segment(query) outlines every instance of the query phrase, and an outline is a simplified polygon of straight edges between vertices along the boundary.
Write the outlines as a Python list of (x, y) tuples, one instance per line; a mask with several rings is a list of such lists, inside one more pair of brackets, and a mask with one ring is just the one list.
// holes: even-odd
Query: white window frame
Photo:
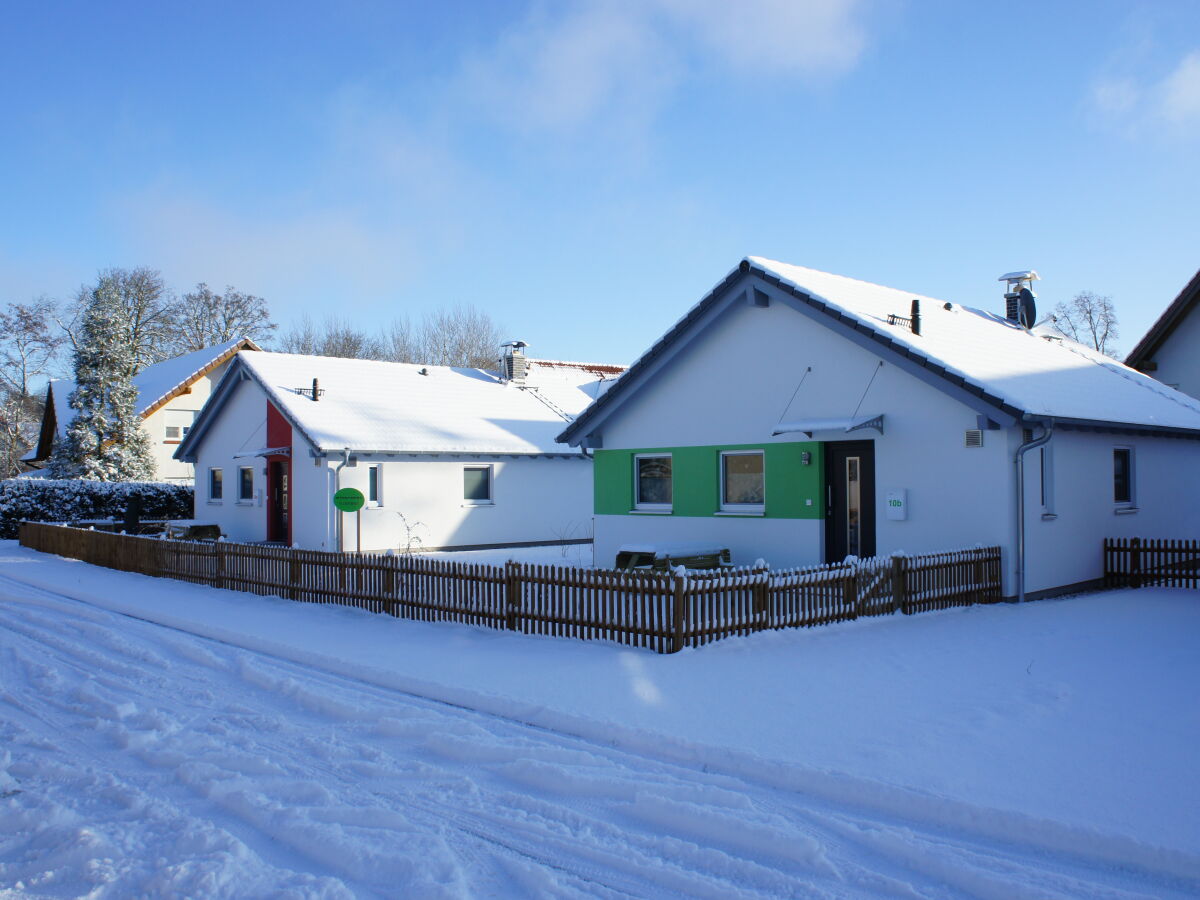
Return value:
[[(372, 464), (367, 467), (367, 478), (366, 505), (370, 508), (378, 508), (383, 506), (382, 500), (383, 492), (382, 465), (378, 464)], [(374, 491), (375, 497), (372, 499), (371, 481), (372, 473), (374, 473), (375, 480)]]
[(495, 506), (495, 479), (494, 464), (488, 464), (464, 464), (463, 469), (463, 476), (469, 470), (485, 470), (487, 474), (488, 495), (486, 499), (471, 499), (466, 497), (465, 479), (462, 484), (463, 496), (463, 505), (472, 507)]
[[(208, 502), (213, 503), (219, 503), (223, 502), (223, 468), (219, 467), (210, 467), (208, 470)], [(214, 487), (220, 486), (220, 494), (214, 494)]]
[[(181, 441), (183, 436), (183, 426), (177, 425), (166, 425), (164, 428), (164, 442), (168, 443), (173, 442), (177, 443)], [(176, 433), (172, 434), (173, 430)]]
[(1041, 507), (1041, 512), (1043, 519), (1050, 520), (1057, 518), (1055, 511), (1054, 492), (1055, 483), (1054, 474), (1054, 459), (1053, 442), (1048, 442), (1039, 448), (1039, 483)]
[[(1112, 477), (1111, 496), (1114, 506), (1114, 511), (1118, 514), (1137, 512), (1137, 501), (1136, 454), (1134, 447), (1129, 445), (1114, 445), (1112, 449), (1112, 458), (1114, 462), (1114, 467)], [(1116, 498), (1115, 462), (1116, 452), (1123, 451), (1128, 454), (1127, 478), (1128, 482), (1128, 500), (1120, 500)]]
[[(242, 466), (238, 467), (237, 502), (245, 504), (254, 501), (254, 486), (255, 482), (253, 466)], [(243, 496), (243, 475), (246, 471), (250, 473), (250, 491), (248, 496)]]
[[(721, 513), (749, 515), (761, 515), (765, 513), (766, 479), (765, 452), (761, 450), (734, 450), (720, 452), (719, 467), (719, 505)], [(762, 481), (763, 503), (734, 503), (725, 501), (726, 474), (725, 459), (733, 456), (758, 456), (762, 461)]]
[[(634, 455), (633, 472), (633, 484), (634, 510), (642, 512), (669, 513), (673, 511), (674, 482), (674, 471), (672, 453), (644, 453)], [(665, 459), (671, 462), (670, 488), (672, 501), (667, 503), (642, 502), (640, 498), (640, 461), (645, 460), (660, 460)]]

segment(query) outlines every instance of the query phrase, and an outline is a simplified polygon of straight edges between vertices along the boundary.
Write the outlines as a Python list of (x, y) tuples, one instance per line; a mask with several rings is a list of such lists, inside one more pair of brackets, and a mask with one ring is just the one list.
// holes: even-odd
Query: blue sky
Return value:
[(567, 3), (359, 3), (15, 4), (7, 10), (0, 78), (0, 302), (67, 296), (103, 267), (148, 265), (180, 291), (201, 280), (265, 295), (278, 322), (336, 314), (366, 328), (459, 302), (484, 308), (537, 356), (617, 362), (631, 361), (745, 255), (761, 255), (978, 306), (1001, 308), (998, 274), (1037, 267), (1044, 306), (1086, 289), (1114, 296), (1126, 352), (1200, 265), (1200, 2), (965, 3), (960, 0), (658, 0)]

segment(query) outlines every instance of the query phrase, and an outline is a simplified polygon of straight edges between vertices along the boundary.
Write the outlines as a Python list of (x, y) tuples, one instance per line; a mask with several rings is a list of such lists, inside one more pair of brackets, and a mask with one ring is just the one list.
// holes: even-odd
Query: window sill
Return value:
[(673, 511), (671, 508), (651, 509), (635, 509), (629, 510), (629, 514), (634, 515), (652, 515), (667, 516), (672, 515)]
[(168, 445), (177, 445), (181, 443), (181, 440), (175, 439), (167, 439), (163, 441), (163, 444)]
[(714, 516), (723, 517), (765, 517), (765, 509), (756, 509), (741, 511), (724, 509), (714, 513)]
[(486, 508), (495, 506), (495, 501), (484, 501), (472, 502), (468, 501), (461, 504), (462, 508)]
[(218, 506), (223, 505), (223, 499), (209, 499), (206, 501), (207, 505), (213, 505)]
[(1129, 506), (1127, 507), (1119, 507), (1114, 509), (1114, 515), (1127, 515), (1139, 513), (1139, 507)]
[(1058, 518), (1057, 514), (1053, 513), (1042, 513), (1041, 516), (1042, 521), (1054, 521)]
[(235, 505), (245, 507), (249, 507), (254, 505), (254, 499), (240, 499), (235, 502)]

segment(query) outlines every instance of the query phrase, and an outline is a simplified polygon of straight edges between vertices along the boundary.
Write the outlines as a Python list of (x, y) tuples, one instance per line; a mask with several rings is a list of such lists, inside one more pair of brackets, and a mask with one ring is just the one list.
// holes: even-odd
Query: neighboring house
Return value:
[[(240, 339), (189, 353), (149, 366), (133, 378), (133, 382), (138, 391), (137, 411), (150, 438), (158, 481), (189, 483), (193, 480), (193, 467), (174, 458), (174, 453), (230, 361), (240, 350), (259, 351), (259, 347), (249, 339)], [(68, 404), (75, 385), (67, 380), (52, 380), (48, 386), (45, 406), (37, 445), (21, 460), (34, 470), (45, 468), (56, 442), (63, 439), (74, 412)]]
[(1200, 397), (1200, 272), (1199, 270), (1142, 339), (1126, 359), (1126, 365), (1151, 375), (1161, 382), (1195, 397)]
[[(605, 389), (622, 367), (533, 360), (523, 356), (519, 342), (506, 348), (500, 376), (480, 370), (286, 354), (239, 354), (178, 451), (179, 458), (197, 466), (196, 518), (217, 523), (232, 540), (277, 542), (309, 549), (379, 550), (481, 547), (588, 539), (591, 510), (591, 458), (554, 442), (561, 427)], [(339, 513), (331, 502), (337, 489), (358, 488), (368, 501), (361, 513)]]
[(1007, 596), (1091, 583), (1102, 575), (1102, 539), (1109, 536), (1197, 537), (1200, 533), (1200, 403), (1069, 339), (1021, 326), (1020, 288), (1029, 286), (1016, 272), (995, 313), (765, 259), (746, 258), (560, 435), (561, 442), (594, 449), (596, 563), (609, 565), (621, 545), (699, 542), (729, 547), (737, 564), (763, 558), (776, 567), (897, 553), (1000, 544), (1004, 552)]

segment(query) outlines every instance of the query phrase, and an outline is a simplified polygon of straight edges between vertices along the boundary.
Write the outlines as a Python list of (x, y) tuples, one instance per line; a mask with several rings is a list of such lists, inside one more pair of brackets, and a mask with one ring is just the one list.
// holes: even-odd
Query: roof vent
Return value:
[(964, 436), (964, 447), (969, 448), (977, 448), (983, 446), (983, 431), (979, 429), (966, 429)]
[(293, 388), (293, 391), (298, 395), (310, 397), (314, 402), (319, 401), (320, 397), (325, 393), (325, 390), (319, 386), (319, 380), (314, 377), (311, 388)]
[(520, 385), (525, 383), (528, 361), (524, 354), (524, 348), (529, 345), (523, 341), (515, 340), (501, 344), (500, 366), (501, 380)]
[(1007, 319), (1027, 329), (1032, 328), (1036, 321), (1036, 296), (1032, 290), (1032, 282), (1040, 279), (1035, 270), (1022, 270), (1004, 274), (997, 279), (1007, 283), (1005, 294)]

